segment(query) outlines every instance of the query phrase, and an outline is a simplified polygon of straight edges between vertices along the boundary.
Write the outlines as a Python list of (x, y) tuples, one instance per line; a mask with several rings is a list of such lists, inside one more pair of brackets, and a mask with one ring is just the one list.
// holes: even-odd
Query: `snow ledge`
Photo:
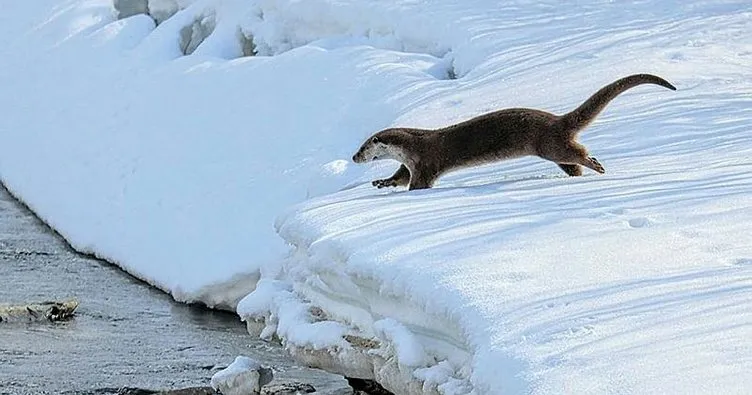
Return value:
[[(295, 278), (294, 284), (284, 281), (261, 279), (255, 291), (239, 302), (237, 312), (246, 323), (249, 334), (268, 340), (278, 340), (298, 363), (348, 377), (374, 380), (395, 394), (477, 394), (494, 392), (487, 388), (480, 388), (473, 381), (474, 348), (469, 345), (461, 325), (447, 316), (428, 313), (427, 307), (410, 302), (410, 295), (395, 295), (385, 291), (377, 281), (360, 276), (344, 277), (339, 273), (320, 271), (314, 273), (299, 269), (310, 265), (311, 261), (303, 249), (298, 248), (286, 264), (287, 278)], [(523, 393), (529, 384), (519, 379), (522, 365), (510, 357), (504, 368), (509, 386), (516, 393)], [(319, 268), (340, 266), (341, 262), (327, 265), (313, 265)]]

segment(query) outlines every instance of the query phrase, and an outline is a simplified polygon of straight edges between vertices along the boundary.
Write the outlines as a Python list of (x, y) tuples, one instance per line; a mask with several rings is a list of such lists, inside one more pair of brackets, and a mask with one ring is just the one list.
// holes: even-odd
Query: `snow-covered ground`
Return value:
[[(752, 389), (752, 224), (752, 8), (748, 1), (534, 1), (213, 0), (179, 1), (182, 10), (158, 25), (146, 14), (118, 20), (110, 0), (8, 1), (0, 18), (0, 176), (9, 188), (78, 249), (104, 257), (182, 300), (232, 308), (247, 294), (237, 310), (264, 337), (278, 336), (302, 360), (343, 373), (378, 380), (397, 393), (745, 393)], [(639, 71), (666, 77), (679, 91), (647, 85), (623, 93), (580, 137), (606, 168), (607, 174), (568, 178), (551, 162), (523, 159), (448, 174), (431, 191), (375, 190), (368, 181), (394, 172), (396, 162), (357, 166), (348, 160), (367, 136), (388, 126), (439, 127), (504, 107), (533, 107), (561, 113), (572, 109), (604, 84)], [(153, 9), (169, 10), (169, 0), (152, 0)]]

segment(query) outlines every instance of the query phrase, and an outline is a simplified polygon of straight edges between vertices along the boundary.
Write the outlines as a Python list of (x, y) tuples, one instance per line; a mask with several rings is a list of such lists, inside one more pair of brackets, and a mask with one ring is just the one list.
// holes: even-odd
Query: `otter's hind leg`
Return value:
[(571, 141), (567, 146), (563, 147), (551, 157), (545, 158), (555, 162), (558, 164), (581, 165), (591, 169), (602, 174), (606, 172), (604, 168), (597, 159), (589, 155), (586, 148), (582, 145)]
[(583, 172), (582, 168), (580, 165), (572, 164), (568, 164), (558, 163), (557, 165), (567, 174), (570, 176), (581, 176)]
[(582, 158), (580, 164), (593, 170), (601, 174), (605, 174), (605, 169), (595, 157), (589, 156), (588, 157)]
[(405, 186), (409, 184), (410, 178), (410, 173), (408, 169), (405, 165), (401, 165), (399, 169), (390, 177), (386, 179), (380, 179), (372, 181), (372, 185), (378, 188), (390, 187)]

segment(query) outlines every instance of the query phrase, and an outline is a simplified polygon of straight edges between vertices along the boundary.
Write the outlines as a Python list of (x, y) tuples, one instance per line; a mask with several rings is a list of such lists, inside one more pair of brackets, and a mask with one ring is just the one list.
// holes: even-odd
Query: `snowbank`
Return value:
[[(749, 13), (737, 13), (735, 7), (694, 9), (681, 15), (692, 23), (675, 20), (677, 3), (642, 22), (620, 27), (607, 8), (563, 16), (543, 27), (531, 21), (517, 25), (519, 36), (538, 38), (550, 30), (560, 34), (553, 42), (523, 43), (493, 35), (504, 44), (487, 62), (508, 78), (504, 87), (509, 97), (498, 98), (498, 86), (459, 85), (460, 92), (438, 94), (436, 99), (408, 110), (392, 124), (432, 128), (481, 112), (469, 107), (492, 98), (506, 106), (523, 105), (565, 111), (611, 80), (594, 81), (591, 72), (647, 67), (680, 86), (676, 93), (645, 86), (618, 98), (581, 138), (606, 165), (607, 175), (568, 178), (548, 162), (524, 160), (458, 172), (440, 179), (437, 189), (413, 192), (376, 190), (366, 182), (355, 188), (304, 202), (277, 219), (277, 232), (295, 248), (283, 270), (285, 303), (259, 289), (237, 307), (253, 332), (277, 333), (298, 358), (324, 368), (378, 380), (396, 393), (744, 393), (752, 384), (749, 380), (752, 329), (750, 220), (752, 216), (751, 145), (746, 126), (752, 98), (746, 93), (752, 84), (742, 71), (751, 65)], [(320, 337), (289, 336), (281, 327), (307, 331), (303, 323), (347, 325), (327, 348)], [(480, 80), (487, 65), (479, 64), (462, 81)], [(585, 14), (594, 26), (584, 33), (575, 28)], [(380, 172), (378, 177), (391, 175), (395, 165)], [(544, 48), (555, 43), (556, 51), (546, 52)], [(656, 2), (644, 6), (655, 12)]]
[[(748, 219), (750, 214), (748, 166), (738, 159), (718, 170), (678, 171), (635, 177), (622, 170), (612, 177), (585, 177), (582, 181), (528, 177), (491, 183), (477, 191), (451, 185), (426, 193), (378, 193), (364, 187), (307, 203), (280, 222), (280, 233), (298, 248), (287, 270), (300, 298), (328, 313), (330, 320), (350, 324), (349, 334), (389, 343), (398, 349), (391, 354), (421, 379), (424, 354), (450, 368), (448, 375), (433, 386), (466, 379), (478, 393), (611, 393), (615, 392), (708, 393), (743, 393), (752, 383), (745, 379), (749, 366), (752, 304), (747, 297), (752, 289)], [(410, 331), (419, 351), (404, 357), (398, 342), (378, 330), (384, 316), (397, 321)], [(271, 306), (275, 316), (284, 317), (284, 306)], [(655, 185), (673, 185), (678, 193)], [(743, 172), (726, 175), (729, 169), (739, 168)]]
[[(184, 300), (232, 308), (239, 298), (252, 290), (262, 268), (272, 271), (288, 248), (273, 231), (273, 220), (284, 208), (312, 196), (338, 190), (364, 170), (349, 166), (350, 149), (376, 127), (387, 125), (411, 99), (402, 90), (412, 87), (412, 98), (435, 80), (436, 69), (442, 60), (429, 55), (400, 52), (357, 44), (331, 48), (311, 45), (270, 57), (261, 56), (232, 59), (243, 54), (237, 30), (259, 23), (249, 16), (260, 6), (244, 1), (197, 2), (157, 26), (146, 14), (115, 21), (115, 12), (109, 1), (80, 1), (54, 7), (43, 4), (12, 5), (36, 18), (54, 11), (50, 18), (6, 34), (12, 41), (1, 50), (5, 62), (0, 78), (4, 90), (0, 102), (5, 111), (2, 123), (3, 143), (0, 149), (0, 173), (8, 187), (78, 250), (96, 254)], [(196, 47), (191, 56), (182, 56), (181, 29), (209, 15), (214, 18), (215, 32)]]
[[(279, 337), (298, 358), (333, 371), (377, 380), (399, 393), (639, 393), (650, 392), (739, 393), (749, 388), (752, 268), (749, 120), (752, 55), (749, 6), (746, 1), (708, 2), (648, 1), (638, 3), (493, 1), (217, 0), (177, 1), (177, 10), (160, 0), (160, 18), (140, 14), (119, 20), (109, 0), (34, 1), (6, 3), (0, 25), (0, 87), (0, 176), (5, 184), (77, 249), (103, 257), (181, 299), (227, 308), (259, 286), (237, 309), (263, 337)], [(678, 93), (644, 85), (617, 98), (581, 138), (606, 167), (607, 175), (567, 178), (550, 163), (527, 159), (458, 172), (442, 177), (434, 190), (415, 192), (375, 190), (367, 182), (395, 170), (391, 163), (357, 167), (348, 160), (365, 137), (387, 126), (438, 127), (502, 107), (536, 107), (559, 113), (571, 109), (604, 84), (636, 71), (659, 74), (678, 86)]]

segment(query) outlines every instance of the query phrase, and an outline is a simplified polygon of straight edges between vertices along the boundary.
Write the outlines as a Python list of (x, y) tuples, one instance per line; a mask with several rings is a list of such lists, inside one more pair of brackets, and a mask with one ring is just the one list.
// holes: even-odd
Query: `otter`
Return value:
[(590, 156), (586, 147), (576, 141), (577, 134), (591, 123), (610, 101), (626, 90), (642, 84), (656, 84), (675, 91), (674, 86), (662, 78), (649, 74), (635, 74), (620, 79), (600, 89), (577, 108), (565, 115), (557, 115), (536, 109), (520, 108), (503, 109), (481, 115), (460, 123), (434, 130), (410, 128), (391, 128), (380, 131), (368, 138), (352, 158), (355, 163), (363, 163), (384, 159), (394, 159), (402, 164), (390, 178), (374, 180), (371, 185), (381, 188), (407, 185), (409, 190), (430, 188), (440, 176), (452, 170), (526, 156), (535, 156), (554, 162), (569, 176), (582, 176), (584, 166), (598, 173), (605, 173), (605, 169), (595, 157)]

